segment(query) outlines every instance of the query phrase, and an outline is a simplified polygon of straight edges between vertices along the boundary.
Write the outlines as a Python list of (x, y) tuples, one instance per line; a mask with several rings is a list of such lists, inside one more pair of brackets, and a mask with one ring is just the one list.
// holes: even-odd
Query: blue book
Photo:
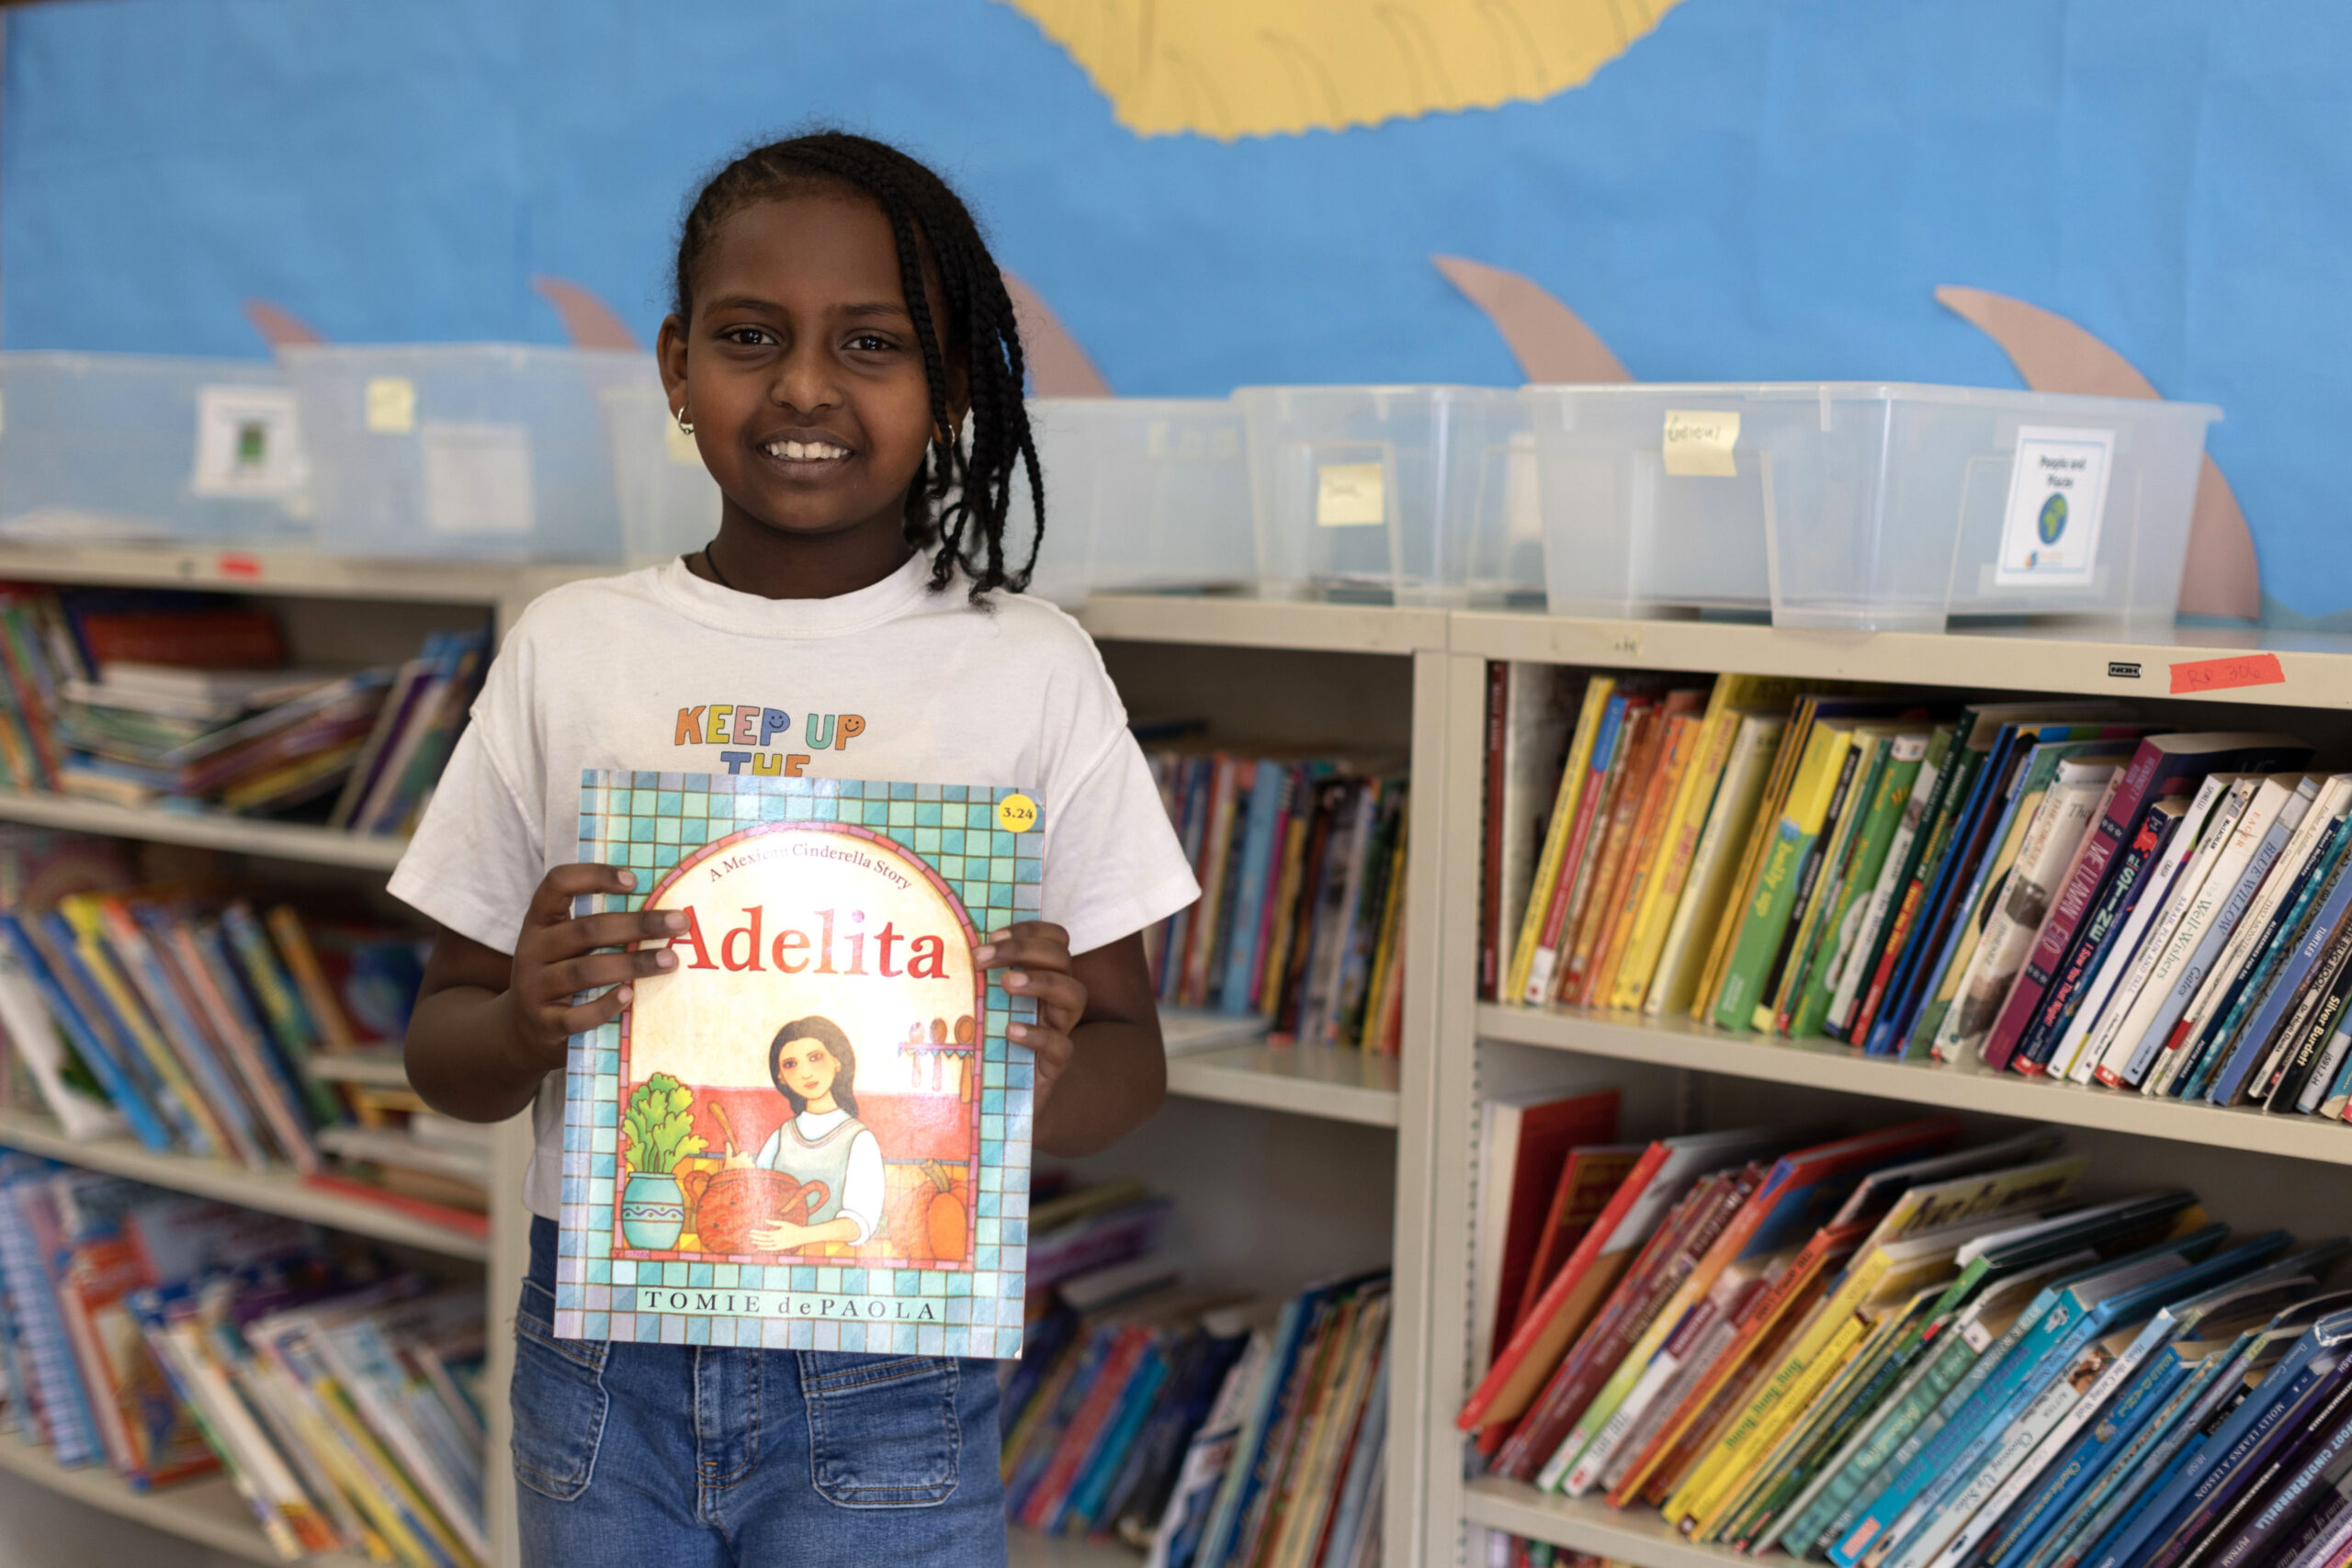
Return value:
[[(2306, 775), (2294, 789), (2284, 789), (2279, 779), (2264, 780), (2249, 802), (2248, 813), (2284, 794), (2247, 860), (2229, 886), (2210, 886), (2199, 892), (2198, 906), (2218, 900), (2197, 944), (2135, 1046), (2124, 1077), (2129, 1083), (2140, 1083), (2178, 1043), (2179, 1023), (2210, 971), (2301, 817), (2316, 789), (2316, 781)], [(2220, 852), (2229, 853), (2242, 841), (2235, 827)]]
[(1284, 1303), (1274, 1330), (1265, 1371), (1253, 1394), (1193, 1562), (1206, 1568), (1224, 1563), (1240, 1525), (1248, 1485), (1295, 1360), (1304, 1331), (1329, 1292), (1329, 1287), (1311, 1290)]
[(2265, 1091), (2260, 1079), (2268, 1076), (2274, 1036), (2301, 997), (2306, 980), (2322, 957), (2352, 904), (2352, 874), (2346, 874), (2347, 860), (2340, 860), (2332, 874), (2334, 880), (2290, 954), (2278, 967), (2268, 994), (2248, 1021), (2209, 1098), (2214, 1104), (2230, 1105)]
[(99, 1040), (61, 984), (15, 914), (0, 911), (0, 931), (19, 964), (39, 988), (51, 1015), (141, 1143), (152, 1150), (167, 1153), (173, 1146), (173, 1138), (108, 1043)]
[[(2165, 1271), (2139, 1284), (2126, 1284), (2137, 1270), (2112, 1269), (2065, 1292), (2043, 1322), (2051, 1333), (2038, 1361), (2018, 1357), (1987, 1391), (1998, 1394), (1998, 1401), (1951, 1464), (1930, 1477), (1894, 1529), (1890, 1561), (1907, 1557), (1921, 1562), (1941, 1550), (1943, 1541), (1965, 1525), (1974, 1507), (1953, 1509), (1945, 1505), (1964, 1495), (2025, 1412), (2098, 1340), (2119, 1327), (2143, 1321), (2165, 1303), (2202, 1293), (2215, 1284), (2233, 1280), (2277, 1257), (2292, 1239), (2280, 1230), (2264, 1235), (2182, 1269)], [(2209, 1228), (2216, 1244), (2227, 1231), (2219, 1225)]]
[(1882, 1556), (1882, 1537), (1898, 1543), (1923, 1514), (1919, 1500), (1938, 1497), (1985, 1427), (2043, 1363), (2103, 1302), (2134, 1296), (2152, 1272), (2177, 1280), (2187, 1259), (2208, 1253), (2226, 1236), (2226, 1227), (2211, 1224), (2184, 1237), (2166, 1241), (2114, 1261), (2101, 1261), (2054, 1280), (2039, 1294), (2004, 1337), (1939, 1405), (1954, 1413), (1877, 1494), (1830, 1554), (1838, 1568), (1850, 1568), (1865, 1555)]
[(1997, 728), (1984, 765), (1977, 771), (1954, 818), (1955, 826), (1939, 862), (1929, 877), (1913, 928), (1890, 974), (1884, 998), (1866, 1037), (1866, 1052), (1872, 1055), (1891, 1055), (1907, 1032), (1918, 1001), (1919, 973), (1927, 966), (1929, 949), (1941, 953), (1944, 928), (1941, 914), (1963, 869), (1973, 870), (1990, 826), (1991, 802), (2007, 790), (2013, 778), (2010, 763), (2019, 731), (2015, 724), (2004, 724)]
[(1112, 1483), (1117, 1479), (1129, 1446), (1150, 1412), (1170, 1373), (1171, 1347), (1161, 1341), (1148, 1346), (1127, 1380), (1117, 1408), (1101, 1432), (1059, 1505), (1053, 1511), (1045, 1528), (1048, 1533), (1065, 1533), (1074, 1526), (1081, 1532), (1093, 1525)]
[(227, 1066), (220, 1058), (208, 1032), (185, 1004), (164, 964), (130, 905), (118, 905), (122, 919), (103, 925), (105, 942), (218, 1122), (234, 1146), (227, 1152), (249, 1167), (264, 1164), (263, 1151), (247, 1106)]
[(1968, 887), (1961, 897), (1936, 958), (1920, 981), (1920, 1002), (1894, 1053), (1907, 1058), (1931, 1041), (1943, 1014), (1931, 1004), (1970, 928), (1970, 914), (1978, 908), (1999, 846), (2005, 841), (2022, 806), (2025, 783), (2031, 772), (2032, 748), (2021, 748), (2012, 775), (2006, 787), (2001, 810), (1979, 856)]
[(2128, 1517), (2154, 1475), (2162, 1470), (2223, 1397), (2231, 1381), (2238, 1376), (2244, 1354), (2258, 1336), (2252, 1332), (2208, 1352), (2132, 1438), (2105, 1466), (2070, 1514), (2025, 1563), (2023, 1568), (2075, 1568), (2086, 1551), (2102, 1540), (2118, 1520)]
[(1249, 1013), (1256, 1010), (1252, 985), (1265, 901), (1273, 895), (1271, 884), (1280, 869), (1276, 856), (1297, 770), (1262, 759), (1258, 763), (1245, 826), (1243, 847), (1237, 873), (1239, 881), (1218, 1007), (1227, 1013)]
[(116, 1010), (113, 1000), (90, 967), (74, 929), (62, 914), (51, 910), (39, 917), (26, 931), (51, 961), (51, 971), (75, 1000), (86, 1000), (83, 1015), (94, 1032), (114, 1041), (129, 1075), (145, 1089), (149, 1100), (185, 1153), (213, 1154), (210, 1139), (175, 1089), (162, 1079), (130, 1025)]
[(2278, 874), (2292, 877), (2290, 895), (2279, 900), (2248, 948), (2246, 960), (2214, 1004), (2197, 1034), (2184, 1045), (2198, 1052), (2199, 1059), (2188, 1077), (2183, 1098), (2204, 1100), (2227, 1059), (2233, 1031), (2254, 1001), (2276, 962), (2292, 943), (2291, 935), (2324, 884), (2332, 863), (2331, 852), (2352, 824), (2352, 816), (2335, 820), (2301, 866), (2274, 868)]
[(2260, 1323), (2311, 1292), (2319, 1276), (2334, 1267), (2352, 1246), (2339, 1240), (2296, 1254), (2197, 1296), (2172, 1303), (2156, 1314), (2122, 1360), (2137, 1363), (2107, 1408), (2082, 1411), (2086, 1424), (2065, 1450), (2052, 1461), (2038, 1484), (1986, 1539), (1981, 1552), (1986, 1568), (2001, 1568), (2030, 1555), (2089, 1489), (2108, 1461), (2122, 1451), (2211, 1350), (2202, 1342)]
[(2280, 1362), (2215, 1429), (2193, 1458), (2177, 1467), (2169, 1482), (2115, 1539), (2104, 1545), (2092, 1568), (2120, 1568), (2140, 1562), (2224, 1483), (2233, 1470), (2325, 1379), (2336, 1373), (2352, 1341), (2352, 1310), (2337, 1310), (2310, 1325)]
[(0, 1187), (0, 1269), (23, 1337), (22, 1358), (31, 1370), (42, 1431), (59, 1465), (75, 1467), (104, 1461), (95, 1419), (56, 1299), (62, 1259), (48, 1256), (39, 1235), (55, 1226), (37, 1223), (37, 1210), (55, 1216), (47, 1183), (55, 1168), (19, 1164), (16, 1179)]

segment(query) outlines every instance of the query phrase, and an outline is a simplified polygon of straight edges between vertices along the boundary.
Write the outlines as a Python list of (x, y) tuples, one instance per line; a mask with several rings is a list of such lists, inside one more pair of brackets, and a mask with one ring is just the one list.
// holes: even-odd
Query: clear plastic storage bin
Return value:
[(693, 436), (678, 427), (652, 362), (647, 360), (642, 379), (605, 389), (602, 397), (610, 435), (613, 479), (618, 503), (623, 555), (633, 565), (651, 564), (699, 550), (717, 535), (721, 505), (720, 492), (703, 462)]
[(307, 528), (306, 470), (294, 395), (282, 373), (270, 362), (40, 352), (0, 353), (0, 537), (43, 541), (273, 541), (299, 536)]
[(300, 401), (322, 551), (349, 557), (461, 558), (519, 561), (607, 561), (620, 558), (622, 541), (602, 392), (642, 384), (649, 364), (641, 355), (504, 344), (299, 346), (283, 355)]
[[(1031, 591), (1068, 604), (1091, 592), (1129, 592), (1209, 587), (1246, 582), (1253, 574), (1254, 559), (1245, 435), (1240, 413), (1228, 400), (1040, 399), (1027, 404), (1031, 427), (1047, 488), (1047, 526)], [(1025, 546), (1031, 535), (1031, 503), (1024, 474), (1015, 476), (1007, 548)]]
[(2220, 415), (2211, 406), (1986, 389), (1871, 383), (1527, 387), (1540, 478), (1549, 606), (1557, 614), (1641, 615), (1671, 606), (1770, 610), (1775, 625), (1869, 630), (1941, 629), (1948, 615), (2081, 615), (2128, 624), (2168, 624), (2176, 606), (2208, 424)]
[(1542, 590), (1544, 541), (1523, 407), (1512, 391), (1461, 387), (1294, 387), (1241, 389), (1233, 397), (1246, 418), (1260, 580), (1270, 591), (1385, 594), (1399, 602), (1449, 603)]

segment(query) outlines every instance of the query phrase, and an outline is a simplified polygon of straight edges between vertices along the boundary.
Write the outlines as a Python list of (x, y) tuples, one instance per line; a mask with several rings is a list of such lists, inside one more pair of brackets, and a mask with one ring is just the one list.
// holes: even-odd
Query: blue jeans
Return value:
[(533, 1219), (530, 1268), (519, 1301), (512, 1401), (521, 1547), (525, 1568), (733, 1568), (996, 1564), (1006, 1562), (995, 1364), (988, 1360), (557, 1340), (551, 1331), (557, 1226)]

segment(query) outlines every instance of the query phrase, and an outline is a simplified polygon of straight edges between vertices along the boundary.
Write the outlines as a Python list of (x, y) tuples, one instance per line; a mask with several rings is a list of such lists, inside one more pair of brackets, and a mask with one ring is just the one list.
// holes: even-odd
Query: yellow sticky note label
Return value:
[(1381, 525), (1385, 520), (1384, 467), (1377, 462), (1326, 465), (1318, 468), (1316, 521), (1319, 526), (1329, 527)]
[(1001, 830), (1015, 833), (1026, 832), (1036, 825), (1038, 817), (1037, 807), (1034, 800), (1023, 794), (1015, 793), (1005, 797), (997, 804), (995, 818)]
[(1735, 455), (1740, 426), (1740, 415), (1736, 412), (1668, 410), (1664, 416), (1662, 436), (1662, 458), (1667, 474), (1679, 477), (1735, 477)]
[(679, 427), (674, 419), (667, 419), (663, 423), (665, 453), (670, 462), (684, 467), (699, 468), (704, 466), (695, 437)]
[(397, 377), (379, 377), (368, 379), (364, 395), (367, 429), (372, 433), (390, 434), (408, 434), (414, 430), (416, 420), (416, 393), (413, 382), (408, 378)]

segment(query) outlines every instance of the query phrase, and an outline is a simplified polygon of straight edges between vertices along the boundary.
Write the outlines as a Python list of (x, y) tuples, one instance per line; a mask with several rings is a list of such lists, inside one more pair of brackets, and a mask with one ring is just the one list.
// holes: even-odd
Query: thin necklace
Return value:
[(720, 586), (731, 592), (737, 592), (717, 563), (715, 558), (716, 538), (705, 546), (701, 553), (706, 566), (715, 581)]

